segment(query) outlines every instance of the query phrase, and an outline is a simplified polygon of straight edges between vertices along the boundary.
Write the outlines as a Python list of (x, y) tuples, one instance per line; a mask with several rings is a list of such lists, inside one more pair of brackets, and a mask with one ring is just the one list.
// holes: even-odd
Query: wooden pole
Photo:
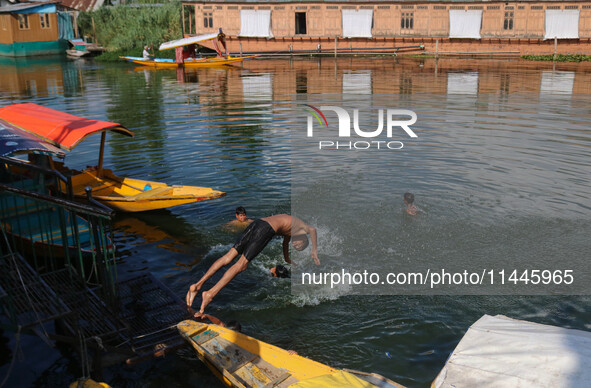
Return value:
[[(194, 9), (193, 15), (195, 19), (194, 21), (190, 16), (192, 15), (189, 15), (189, 29), (188, 34), (190, 35), (193, 33), (192, 28), (194, 22), (195, 24), (195, 35), (196, 33), (196, 12)], [(194, 8), (196, 7), (194, 6), (193, 6)]]
[[(77, 17), (79, 13), (78, 10), (71, 14), (71, 15), (73, 18), (73, 26), (75, 38), (79, 38), (78, 28), (77, 23)], [(68, 12), (69, 16), (70, 14)]]
[(438, 45), (439, 41), (440, 40), (436, 39), (436, 44), (435, 57), (437, 60), (438, 56)]
[(182, 34), (182, 37), (184, 37), (185, 33), (185, 14), (184, 16), (185, 5), (182, 5), (180, 18)]
[(554, 52), (553, 61), (556, 61), (557, 57), (557, 37), (555, 37), (554, 40)]
[(337, 43), (338, 37), (335, 37), (334, 43), (335, 41), (334, 51), (334, 55), (336, 59), (337, 56)]
[(94, 17), (91, 17), (92, 25), (93, 32), (94, 42), (97, 46), (99, 45), (98, 41), (96, 37), (96, 33)]
[(99, 159), (97, 169), (97, 177), (101, 177), (102, 175), (102, 169), (104, 152), (106, 136), (106, 131), (103, 131), (101, 135), (101, 139), (100, 150)]

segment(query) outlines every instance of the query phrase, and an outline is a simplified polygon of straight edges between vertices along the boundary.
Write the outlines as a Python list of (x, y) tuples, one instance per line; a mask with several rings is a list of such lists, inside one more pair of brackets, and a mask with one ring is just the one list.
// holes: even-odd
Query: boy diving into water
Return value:
[(286, 262), (291, 264), (289, 253), (289, 242), (298, 251), (304, 250), (309, 244), (307, 235), (309, 234), (312, 241), (311, 255), (316, 265), (320, 264), (317, 254), (317, 238), (316, 229), (296, 217), (285, 214), (282, 214), (254, 220), (239, 237), (233, 247), (223, 256), (214, 262), (202, 278), (196, 283), (191, 285), (186, 296), (186, 302), (188, 306), (192, 306), (194, 299), (206, 281), (214, 275), (220, 268), (229, 264), (239, 255), (239, 259), (229, 268), (215, 286), (208, 290), (202, 292), (202, 304), (199, 312), (203, 314), (205, 308), (219, 292), (225, 286), (239, 273), (245, 270), (248, 266), (249, 262), (259, 254), (275, 235), (283, 236), (283, 255)]

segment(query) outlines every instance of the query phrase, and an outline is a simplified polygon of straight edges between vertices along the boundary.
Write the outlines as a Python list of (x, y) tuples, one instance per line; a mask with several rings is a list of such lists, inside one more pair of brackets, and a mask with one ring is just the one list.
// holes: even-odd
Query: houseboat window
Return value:
[(402, 13), (401, 22), (401, 28), (404, 29), (413, 29), (414, 21), (414, 13), (412, 12), (404, 12)]
[(50, 23), (49, 14), (47, 13), (42, 13), (38, 15), (40, 15), (41, 27), (41, 28), (46, 29), (50, 28)]
[(306, 13), (304, 12), (296, 12), (295, 15), (295, 34), (307, 34), (306, 23)]
[(23, 30), (25, 29), (29, 29), (29, 22), (28, 15), (26, 14), (20, 14), (18, 15), (19, 29)]
[(513, 25), (514, 13), (512, 12), (505, 12), (504, 23), (504, 27), (503, 25), (504, 30), (513, 30)]
[(6, 23), (6, 19), (3, 14), (2, 16), (1, 14), (0, 18), (2, 22), (2, 30), (6, 30), (7, 28)]
[(202, 15), (204, 15), (204, 27), (207, 28), (212, 28), (213, 26), (213, 20), (212, 13), (210, 12), (208, 13), (206, 12)]

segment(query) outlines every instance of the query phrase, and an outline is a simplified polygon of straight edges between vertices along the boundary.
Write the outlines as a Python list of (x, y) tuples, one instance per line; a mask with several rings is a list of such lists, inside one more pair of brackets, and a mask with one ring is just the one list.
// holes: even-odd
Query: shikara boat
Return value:
[(67, 48), (66, 53), (68, 57), (77, 58), (88, 56), (92, 53), (90, 51), (76, 50), (72, 49), (68, 49)]
[[(57, 258), (74, 257), (79, 255), (92, 257), (97, 251), (97, 242), (93, 240), (90, 226), (88, 221), (61, 208), (57, 204), (45, 201), (49, 183), (47, 177), (43, 174), (30, 168), (27, 162), (15, 159), (21, 154), (51, 157), (65, 157), (63, 151), (39, 139), (0, 118), (0, 225), (4, 233), (28, 256), (44, 256)], [(113, 247), (107, 236), (105, 249), (111, 252)], [(27, 197), (18, 193), (34, 193), (32, 197)]]
[[(254, 57), (252, 56), (243, 56), (239, 57), (224, 57), (202, 58), (185, 59), (183, 65), (184, 67), (189, 68), (210, 67), (226, 65), (230, 65)], [(166, 69), (174, 69), (180, 66), (176, 63), (174, 59), (161, 58), (149, 59), (147, 60), (142, 57), (137, 57), (125, 56), (120, 58), (130, 62), (144, 66), (148, 66)]]
[(401, 388), (402, 386), (379, 375), (347, 370), (340, 370), (317, 362), (248, 336), (217, 325), (202, 323), (190, 320), (179, 322), (177, 327), (182, 337), (191, 344), (196, 351), (198, 356), (223, 383), (230, 387), (291, 387), (295, 388), (338, 387), (349, 387), (353, 388), (368, 387), (378, 387)]
[[(220, 27), (219, 32), (184, 38), (164, 43), (160, 45), (159, 50), (176, 49), (175, 59), (163, 59), (161, 58), (147, 59), (140, 57), (121, 56), (120, 58), (137, 64), (159, 68), (175, 68), (179, 67), (192, 68), (207, 67), (229, 65), (240, 62), (246, 59), (257, 57), (259, 55), (233, 57), (228, 54), (226, 49), (225, 36)], [(217, 57), (195, 58), (195, 46), (200, 42), (209, 41), (213, 40), (213, 45), (217, 53)], [(220, 49), (224, 48), (224, 54)]]
[[(58, 111), (31, 103), (22, 103), (0, 108), (0, 119), (13, 125), (62, 150), (70, 151), (86, 137), (101, 132), (101, 139), (98, 165), (80, 171), (69, 169), (62, 163), (50, 160), (51, 167), (71, 177), (73, 196), (81, 198), (87, 198), (86, 188), (90, 186), (92, 198), (112, 208), (127, 212), (145, 211), (164, 208), (216, 198), (224, 196), (224, 192), (205, 187), (174, 185), (170, 186), (165, 183), (129, 178), (122, 178), (115, 175), (111, 170), (103, 168), (103, 157), (107, 130), (133, 137), (133, 132), (118, 123), (107, 122), (87, 119)], [(59, 188), (64, 192), (68, 189), (65, 184)]]

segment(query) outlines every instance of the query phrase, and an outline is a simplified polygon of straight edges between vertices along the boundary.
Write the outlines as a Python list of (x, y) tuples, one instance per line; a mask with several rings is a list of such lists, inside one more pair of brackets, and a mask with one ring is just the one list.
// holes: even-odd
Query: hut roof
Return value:
[(70, 8), (81, 11), (90, 11), (95, 10), (102, 6), (105, 0), (61, 0), (61, 4)]

